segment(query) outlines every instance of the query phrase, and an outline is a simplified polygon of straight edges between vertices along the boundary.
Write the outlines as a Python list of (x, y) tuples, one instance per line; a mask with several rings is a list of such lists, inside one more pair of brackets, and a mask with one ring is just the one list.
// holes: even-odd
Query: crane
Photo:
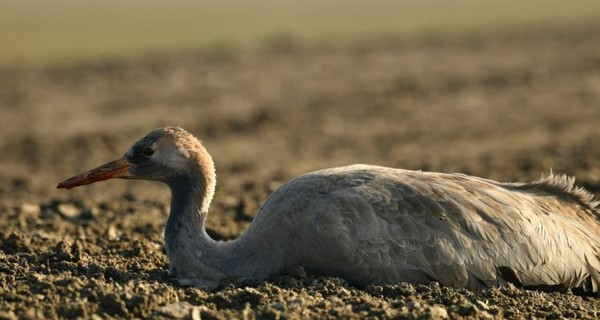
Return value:
[(504, 183), (464, 174), (415, 171), (360, 164), (321, 170), (299, 176), (284, 184), (268, 197), (248, 229), (235, 240), (215, 241), (206, 232), (205, 223), (216, 184), (215, 168), (211, 156), (198, 139), (180, 127), (161, 127), (152, 131), (138, 141), (120, 158), (61, 182), (57, 188), (71, 188), (113, 178), (153, 180), (167, 184), (171, 192), (170, 212), (165, 229), (165, 246), (169, 261), (169, 273), (181, 284), (213, 289), (226, 277), (259, 280), (298, 266), (313, 274), (342, 277), (354, 285), (439, 282), (444, 285), (475, 290), (512, 283), (522, 287), (555, 290), (578, 288), (587, 292), (600, 292), (600, 204), (588, 191), (574, 185), (574, 178), (551, 175), (529, 183)]

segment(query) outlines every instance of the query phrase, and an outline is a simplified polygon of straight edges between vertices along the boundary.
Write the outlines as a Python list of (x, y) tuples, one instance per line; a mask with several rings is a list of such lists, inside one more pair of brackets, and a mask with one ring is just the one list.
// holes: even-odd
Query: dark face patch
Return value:
[(145, 155), (144, 153), (144, 149), (150, 147), (140, 144), (141, 145), (136, 144), (131, 150), (132, 151), (125, 156), (128, 161), (136, 165), (140, 165), (144, 163), (144, 162), (151, 161), (151, 158)]
[(163, 165), (154, 161), (152, 156), (156, 153), (155, 146), (163, 133), (157, 130), (150, 133), (132, 146), (128, 152), (124, 156), (126, 160), (135, 165), (130, 171), (136, 178), (148, 180), (162, 181), (166, 181), (168, 174), (170, 170)]
[(151, 159), (151, 155), (149, 155), (147, 149), (152, 149), (153, 145), (160, 139), (162, 133), (157, 130), (151, 132), (143, 138), (138, 141), (135, 144), (125, 156), (126, 159), (132, 163), (136, 164), (140, 164)]

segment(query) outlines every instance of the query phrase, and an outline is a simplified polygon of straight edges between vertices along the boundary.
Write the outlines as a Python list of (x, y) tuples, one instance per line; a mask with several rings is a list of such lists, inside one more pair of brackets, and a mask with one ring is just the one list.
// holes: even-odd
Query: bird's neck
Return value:
[(203, 181), (196, 183), (182, 179), (181, 181), (177, 182), (170, 186), (172, 196), (170, 213), (165, 230), (165, 236), (168, 247), (174, 239), (176, 240), (183, 235), (188, 236), (194, 240), (205, 242), (210, 242), (213, 240), (206, 234), (205, 227), (205, 222), (210, 202), (210, 198)]
[(174, 178), (168, 182), (172, 194), (171, 209), (165, 232), (166, 242), (178, 239), (179, 236), (184, 235), (199, 241), (210, 243), (214, 241), (207, 234), (205, 230), (205, 221), (216, 187), (216, 177), (213, 162), (207, 152), (198, 163), (190, 168), (190, 172)]
[(180, 279), (185, 278), (196, 278), (200, 276), (216, 281), (224, 277), (223, 273), (219, 270), (227, 254), (227, 249), (225, 243), (217, 242), (210, 238), (205, 229), (206, 216), (216, 187), (216, 178), (212, 161), (201, 163), (194, 170), (193, 174), (182, 176), (174, 179), (168, 183), (172, 194), (170, 214), (165, 229), (165, 245), (167, 254), (169, 258), (169, 267), (171, 275)]
[(228, 276), (257, 279), (265, 277), (281, 269), (283, 262), (282, 246), (277, 246), (279, 239), (268, 239), (269, 235), (257, 230), (250, 230), (236, 240), (223, 242), (212, 240), (205, 230), (206, 218), (216, 185), (216, 179), (211, 161), (199, 167), (199, 172), (169, 183), (172, 192), (171, 209), (165, 230), (165, 242), (169, 263), (170, 273), (183, 284), (190, 284), (209, 288), (215, 286), (224, 278)]

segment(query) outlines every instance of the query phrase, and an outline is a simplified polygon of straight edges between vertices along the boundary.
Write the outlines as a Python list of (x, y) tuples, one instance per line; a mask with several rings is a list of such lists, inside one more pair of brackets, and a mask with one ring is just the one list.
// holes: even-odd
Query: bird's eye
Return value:
[(142, 155), (146, 157), (150, 157), (154, 154), (154, 150), (153, 149), (149, 147), (145, 147), (142, 151)]

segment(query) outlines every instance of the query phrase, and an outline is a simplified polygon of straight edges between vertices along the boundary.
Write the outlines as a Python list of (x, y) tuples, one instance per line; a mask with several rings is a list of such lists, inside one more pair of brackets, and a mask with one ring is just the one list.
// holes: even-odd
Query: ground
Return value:
[(308, 318), (447, 318), (599, 318), (600, 298), (565, 292), (540, 292), (511, 287), (474, 292), (431, 284), (427, 286), (406, 284), (354, 288), (340, 279), (307, 274), (301, 268), (257, 284), (229, 279), (214, 291), (179, 286), (169, 278), (162, 234), (169, 208), (168, 189), (150, 182), (110, 181), (68, 191), (55, 189), (56, 182), (120, 156), (133, 142), (153, 128), (164, 125), (180, 125), (202, 139), (217, 164), (218, 187), (209, 218), (209, 233), (220, 240), (230, 239), (242, 233), (267, 195), (292, 176), (317, 169), (354, 163), (366, 163), (420, 170), (466, 173), (504, 181), (529, 181), (551, 172), (572, 174), (580, 184), (600, 197), (600, 24), (572, 27), (536, 28), (454, 37), (401, 40), (391, 37), (345, 43), (308, 44), (286, 35), (250, 51), (230, 45), (168, 54), (38, 67), (3, 67), (0, 71), (0, 147), (2, 151), (0, 177), (0, 319), (27, 318)]

